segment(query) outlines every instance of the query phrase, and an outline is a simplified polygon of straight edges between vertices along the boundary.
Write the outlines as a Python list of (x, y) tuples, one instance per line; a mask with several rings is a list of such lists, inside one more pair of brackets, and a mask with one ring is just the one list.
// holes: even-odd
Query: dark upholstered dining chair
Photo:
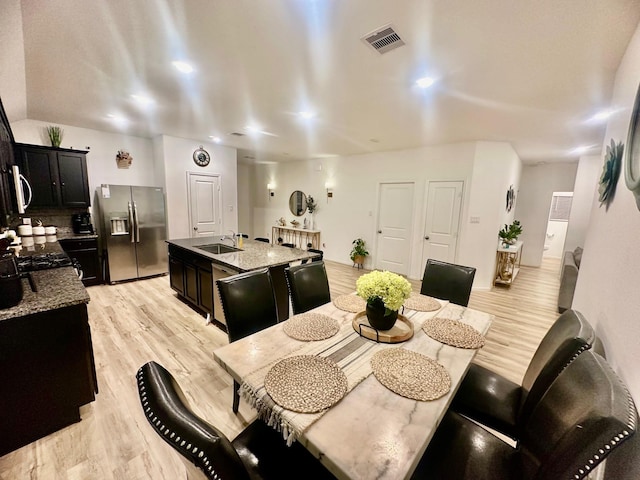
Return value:
[(323, 260), (289, 267), (285, 268), (285, 272), (294, 314), (298, 314), (303, 313), (331, 301), (328, 279)]
[(233, 441), (229, 441), (223, 433), (193, 413), (186, 402), (184, 393), (170, 372), (155, 362), (149, 362), (139, 369), (136, 376), (139, 395), (145, 417), (160, 437), (203, 473), (205, 478), (218, 480), (227, 479), (239, 480), (260, 479), (289, 479), (308, 478), (316, 480), (335, 479), (333, 475), (298, 442), (288, 448), (280, 433), (268, 426), (261, 420), (257, 420), (247, 426)]
[(420, 293), (429, 296), (449, 301), (456, 304), (467, 307), (476, 270), (474, 267), (462, 266), (428, 258), (424, 273)]
[(310, 259), (306, 259), (301, 262), (303, 263), (308, 263), (309, 261), (314, 262), (323, 261), (323, 251), (321, 250), (311, 248), (307, 248), (307, 252), (319, 254), (321, 256)]
[(534, 354), (525, 374), (521, 386), (488, 369), (476, 364), (471, 365), (452, 402), (451, 409), (515, 439), (519, 438), (522, 433), (517, 430), (518, 426), (524, 424), (557, 376), (582, 352), (591, 348), (596, 340), (596, 336), (592, 327), (578, 311), (568, 310), (553, 323)]
[[(218, 289), (227, 327), (229, 342), (233, 342), (277, 323), (277, 311), (271, 276), (268, 269), (262, 269), (236, 275), (217, 280)], [(239, 403), (239, 384), (234, 380), (233, 412), (237, 414)]]
[(261, 237), (257, 237), (253, 239), (256, 241), (258, 241), (266, 243), (270, 243), (270, 240), (267, 238)]
[[(583, 479), (606, 457), (636, 432), (637, 411), (626, 387), (603, 358), (592, 351), (586, 351), (577, 357), (556, 379), (521, 427), (521, 436), (515, 448), (462, 415), (449, 410), (435, 433), (413, 475), (413, 479), (464, 480), (534, 480)], [(618, 461), (612, 455), (608, 461)]]

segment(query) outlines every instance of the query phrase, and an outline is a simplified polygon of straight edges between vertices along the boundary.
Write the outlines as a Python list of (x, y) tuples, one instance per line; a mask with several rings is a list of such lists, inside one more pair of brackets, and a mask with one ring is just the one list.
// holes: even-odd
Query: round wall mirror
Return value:
[(300, 216), (304, 214), (307, 208), (307, 198), (305, 194), (301, 191), (295, 190), (291, 195), (289, 201), (289, 207), (292, 214), (296, 216)]

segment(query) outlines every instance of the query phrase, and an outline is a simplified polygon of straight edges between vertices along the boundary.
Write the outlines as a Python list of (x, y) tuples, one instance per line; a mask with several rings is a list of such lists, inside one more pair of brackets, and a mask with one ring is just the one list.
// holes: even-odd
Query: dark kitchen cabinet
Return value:
[(70, 258), (75, 259), (80, 263), (83, 274), (82, 281), (85, 286), (97, 285), (103, 283), (98, 250), (97, 239), (63, 239), (59, 241), (64, 251), (68, 254)]
[(182, 297), (200, 310), (213, 316), (214, 310), (214, 282), (211, 262), (205, 258), (182, 249), (169, 245), (169, 266), (170, 286)]
[(90, 207), (90, 198), (86, 158), (87, 151), (82, 151), (24, 144), (16, 144), (16, 161), (24, 175), (31, 185), (33, 197), (29, 206), (38, 207)]
[(0, 102), (0, 226), (8, 226), (10, 217), (14, 210), (12, 201), (13, 179), (10, 173), (11, 167), (14, 161), (13, 145), (14, 141), (10, 126), (1, 101)]
[(98, 387), (86, 304), (81, 304), (3, 320), (0, 324), (0, 384), (3, 388), (0, 398), (0, 423), (2, 430), (0, 437), (0, 456), (73, 423), (81, 421), (79, 407), (95, 400)]

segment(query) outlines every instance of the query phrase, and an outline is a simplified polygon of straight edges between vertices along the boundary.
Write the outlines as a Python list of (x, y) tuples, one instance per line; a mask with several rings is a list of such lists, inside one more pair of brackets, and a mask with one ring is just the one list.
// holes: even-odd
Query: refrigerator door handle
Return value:
[(134, 201), (133, 206), (134, 218), (135, 226), (136, 242), (140, 244), (140, 234), (138, 218), (137, 204)]
[(134, 219), (131, 202), (128, 202), (128, 207), (129, 225), (130, 241), (131, 243), (135, 243)]

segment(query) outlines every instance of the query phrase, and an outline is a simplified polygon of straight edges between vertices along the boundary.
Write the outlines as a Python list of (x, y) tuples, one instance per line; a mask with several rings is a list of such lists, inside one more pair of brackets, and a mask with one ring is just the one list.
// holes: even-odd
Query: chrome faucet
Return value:
[[(233, 235), (233, 236), (229, 238), (231, 239), (233, 243), (233, 247), (236, 248), (237, 246), (237, 235), (233, 230), (229, 230)], [(223, 241), (225, 239), (224, 235), (223, 237)]]

